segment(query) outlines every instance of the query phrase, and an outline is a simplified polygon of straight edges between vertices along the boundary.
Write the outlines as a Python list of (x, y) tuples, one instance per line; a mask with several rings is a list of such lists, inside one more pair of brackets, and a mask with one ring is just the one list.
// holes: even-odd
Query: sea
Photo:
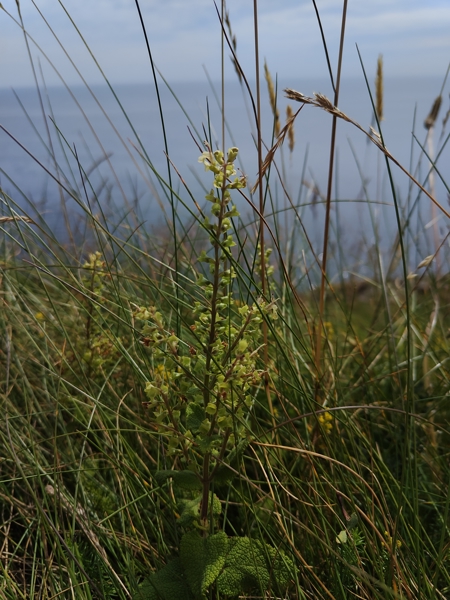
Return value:
[[(220, 83), (202, 82), (193, 83), (114, 85), (112, 89), (106, 85), (37, 88), (0, 89), (0, 178), (2, 214), (9, 215), (11, 210), (39, 220), (62, 237), (68, 214), (78, 218), (86, 211), (100, 212), (112, 222), (123, 223), (132, 217), (137, 227), (158, 228), (171, 219), (173, 202), (178, 220), (195, 219), (211, 184), (211, 177), (197, 161), (207, 139), (214, 148), (222, 148), (225, 133), (225, 147), (239, 147), (239, 169), (247, 176), (250, 187), (258, 180), (255, 109), (257, 101), (254, 82), (248, 83), (251, 92), (237, 81), (226, 82), (224, 94), (225, 129), (223, 133), (221, 116), (222, 94)], [(433, 253), (448, 234), (448, 220), (392, 161), (388, 170), (384, 156), (367, 135), (372, 125), (377, 130), (371, 99), (364, 78), (341, 81), (339, 109), (360, 126), (338, 119), (332, 191), (330, 242), (332, 251), (351, 254), (349, 269), (356, 268), (362, 252), (370, 252), (377, 244), (388, 249), (398, 236), (398, 217), (410, 233), (408, 238), (414, 249), (413, 263)], [(287, 138), (275, 154), (265, 197), (265, 213), (269, 227), (275, 228), (287, 241), (296, 239), (296, 253), (312, 250), (320, 257), (325, 217), (325, 201), (328, 178), (332, 116), (317, 107), (304, 105), (295, 120), (295, 146), (290, 150)], [(448, 84), (443, 93), (440, 113), (431, 134), (423, 124), (441, 90), (442, 78), (385, 79), (384, 83), (382, 134), (387, 149), (401, 165), (432, 193), (445, 209), (449, 210), (450, 152), (447, 142), (449, 127), (445, 120), (449, 110)], [(289, 87), (311, 97), (316, 91), (333, 100), (333, 91), (329, 80), (294, 78), (277, 83), (277, 107), (281, 126), (285, 125), (287, 104), (295, 111), (302, 105), (285, 99), (283, 89)], [(263, 157), (273, 145), (273, 115), (264, 81), (261, 96)], [(252, 196), (248, 191), (235, 198), (244, 222), (251, 225), (258, 217), (251, 204), (259, 202), (258, 193)], [(436, 159), (436, 169), (430, 179), (430, 160)]]

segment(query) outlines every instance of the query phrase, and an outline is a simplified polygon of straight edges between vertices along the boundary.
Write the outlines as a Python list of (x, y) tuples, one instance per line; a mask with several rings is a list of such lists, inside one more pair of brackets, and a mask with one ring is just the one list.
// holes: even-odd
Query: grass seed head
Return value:
[(242, 83), (242, 74), (241, 69), (238, 63), (236, 58), (237, 46), (237, 40), (235, 35), (232, 30), (231, 23), (228, 10), (226, 10), (224, 20), (229, 36), (234, 53), (230, 57), (233, 64), (238, 77), (240, 83)]
[(384, 92), (383, 81), (383, 58), (381, 54), (380, 54), (377, 61), (377, 69), (375, 85), (376, 89), (376, 113), (379, 121), (382, 121), (384, 117), (383, 112), (383, 96)]
[(289, 149), (292, 154), (295, 146), (295, 137), (294, 126), (293, 115), (294, 115), (292, 107), (288, 104), (286, 108), (286, 118), (287, 132), (289, 145)]
[(442, 102), (442, 97), (440, 94), (434, 101), (430, 112), (424, 122), (424, 126), (427, 130), (431, 129), (434, 125), (438, 116)]
[(276, 94), (275, 89), (274, 83), (266, 62), (265, 61), (264, 66), (265, 78), (267, 82), (268, 88), (270, 105), (274, 116), (274, 132), (276, 137), (278, 137), (280, 130), (280, 123), (279, 112), (277, 106)]

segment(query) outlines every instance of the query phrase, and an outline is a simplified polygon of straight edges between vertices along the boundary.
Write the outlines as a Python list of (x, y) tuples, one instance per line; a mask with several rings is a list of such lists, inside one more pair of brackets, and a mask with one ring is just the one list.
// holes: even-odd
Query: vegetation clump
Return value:
[(202, 223), (209, 236), (213, 256), (203, 250), (198, 260), (208, 266), (210, 278), (197, 271), (195, 282), (199, 289), (199, 299), (194, 301), (192, 325), (188, 329), (186, 339), (168, 331), (163, 315), (154, 307), (141, 307), (134, 312), (134, 318), (145, 323), (142, 332), (144, 345), (151, 351), (153, 378), (145, 384), (146, 405), (150, 410), (155, 429), (163, 437), (166, 457), (180, 467), (155, 472), (154, 477), (161, 483), (170, 477), (178, 490), (191, 490), (191, 498), (177, 501), (182, 510), (178, 522), (187, 529), (180, 540), (180, 555), (144, 582), (135, 598), (170, 600), (181, 597), (201, 599), (213, 584), (219, 594), (233, 597), (246, 591), (287, 585), (293, 565), (291, 560), (269, 545), (246, 537), (229, 537), (222, 531), (215, 532), (222, 512), (220, 499), (212, 492), (215, 486), (229, 483), (238, 475), (243, 453), (251, 438), (248, 422), (262, 374), (257, 367), (262, 320), (270, 313), (275, 316), (273, 302), (269, 304), (260, 298), (253, 305), (245, 304), (236, 305), (232, 283), (236, 276), (231, 248), (236, 245), (230, 232), (233, 218), (239, 217), (239, 213), (231, 201), (231, 191), (245, 187), (245, 178), (236, 176), (234, 164), (238, 154), (238, 148), (229, 148), (226, 158), (221, 150), (213, 152), (207, 144), (207, 149), (198, 160), (214, 175), (213, 187), (205, 197), (211, 205), (211, 217), (205, 216)]

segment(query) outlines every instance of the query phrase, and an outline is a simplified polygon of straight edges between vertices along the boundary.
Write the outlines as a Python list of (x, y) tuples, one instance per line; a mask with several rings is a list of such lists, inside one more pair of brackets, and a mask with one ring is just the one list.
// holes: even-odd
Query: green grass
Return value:
[[(192, 202), (190, 220), (176, 217), (176, 197), (166, 173), (157, 175), (167, 198), (167, 225), (156, 233), (134, 225), (133, 214), (119, 218), (85, 210), (82, 243), (63, 243), (42, 223), (21, 219), (28, 207), (2, 192), (0, 299), (0, 399), (3, 417), (0, 422), (0, 598), (85, 599), (154, 598), (153, 588), (136, 595), (140, 584), (183, 552), (183, 541), (207, 523), (201, 539), (211, 540), (223, 530), (229, 539), (250, 538), (272, 567), (268, 584), (259, 571), (259, 583), (239, 597), (307, 599), (444, 599), (450, 596), (449, 478), (450, 474), (449, 344), (450, 312), (448, 275), (427, 265), (424, 276), (406, 280), (395, 266), (400, 256), (405, 268), (412, 262), (411, 202), (400, 204), (393, 181), (392, 201), (397, 204), (401, 235), (390, 250), (376, 250), (366, 267), (372, 275), (344, 277), (346, 255), (340, 255), (336, 277), (331, 282), (314, 259), (323, 249), (314, 247), (305, 258), (311, 269), (286, 244), (284, 211), (278, 210), (271, 173), (267, 171), (252, 199), (256, 209), (250, 221), (235, 216), (232, 229), (236, 245), (226, 259), (237, 275), (227, 290), (226, 326), (236, 325), (243, 305), (256, 307), (262, 297), (276, 300), (278, 320), (262, 310), (261, 341), (256, 349), (251, 407), (242, 415), (232, 408), (233, 428), (247, 441), (242, 459), (232, 462), (225, 450), (220, 459), (231, 464), (233, 476), (226, 483), (205, 481), (199, 437), (186, 455), (170, 451), (170, 436), (157, 422), (144, 389), (175, 358), (168, 348), (156, 355), (143, 328), (152, 326), (151, 317), (139, 322), (137, 307), (154, 307), (164, 316), (164, 331), (177, 337), (183, 355), (203, 353), (213, 369), (218, 360), (196, 329), (195, 302), (210, 306), (196, 275), (215, 279), (198, 259), (201, 250), (223, 251), (223, 237), (208, 240), (203, 217)], [(182, 520), (184, 507), (199, 494), (176, 484), (176, 476), (161, 477), (162, 470), (183, 471), (187, 466), (200, 475), (204, 493), (214, 492), (220, 501), (220, 515)], [(85, 173), (82, 185), (69, 193), (81, 203), (90, 179)], [(208, 587), (206, 598), (225, 598), (215, 583)], [(278, 574), (273, 551), (283, 559), (287, 577)], [(213, 386), (200, 383), (198, 387), (211, 397)], [(187, 440), (186, 416), (179, 419)], [(301, 231), (294, 208), (289, 215)], [(207, 202), (195, 198), (205, 214)], [(194, 382), (188, 372), (180, 380)]]

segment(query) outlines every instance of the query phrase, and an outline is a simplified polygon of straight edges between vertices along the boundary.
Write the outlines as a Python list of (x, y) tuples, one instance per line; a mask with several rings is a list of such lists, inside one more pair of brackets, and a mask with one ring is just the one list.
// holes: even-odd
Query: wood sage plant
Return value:
[(243, 455), (251, 439), (248, 421), (263, 374), (257, 364), (261, 343), (261, 325), (264, 318), (276, 319), (276, 305), (261, 298), (251, 304), (238, 303), (233, 294), (233, 282), (237, 275), (231, 249), (236, 245), (232, 233), (232, 220), (240, 215), (231, 201), (231, 192), (246, 186), (245, 176), (238, 176), (235, 166), (238, 148), (230, 148), (226, 154), (205, 144), (206, 149), (198, 159), (213, 176), (213, 186), (206, 198), (210, 204), (210, 214), (203, 218), (202, 225), (208, 233), (210, 248), (201, 252), (197, 260), (208, 268), (196, 270), (194, 283), (196, 298), (193, 305), (190, 325), (186, 325), (179, 337), (169, 330), (165, 317), (155, 306), (137, 308), (135, 318), (144, 322), (142, 331), (143, 341), (151, 353), (152, 364), (151, 377), (145, 387), (151, 419), (163, 442), (166, 456), (172, 463), (172, 468), (155, 472), (155, 479), (160, 485), (169, 480), (173, 482), (178, 502), (178, 523), (182, 531), (178, 557), (168, 562), (164, 568), (150, 576), (140, 587), (135, 598), (169, 600), (173, 598), (201, 599), (213, 587), (224, 596), (236, 596), (246, 591), (263, 587), (286, 586), (293, 568), (291, 561), (280, 551), (262, 541), (244, 537), (228, 537), (220, 527), (221, 502), (213, 490), (237, 476)]

